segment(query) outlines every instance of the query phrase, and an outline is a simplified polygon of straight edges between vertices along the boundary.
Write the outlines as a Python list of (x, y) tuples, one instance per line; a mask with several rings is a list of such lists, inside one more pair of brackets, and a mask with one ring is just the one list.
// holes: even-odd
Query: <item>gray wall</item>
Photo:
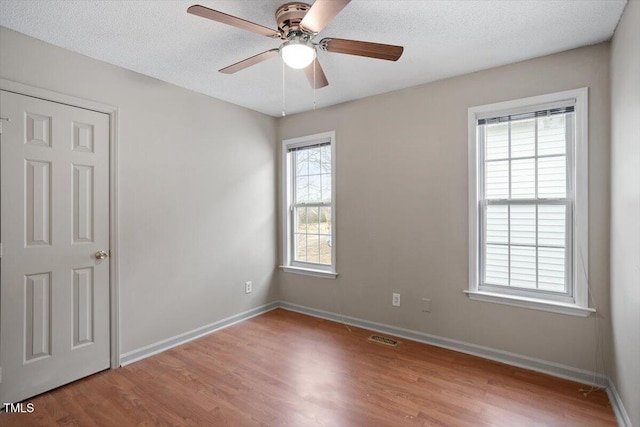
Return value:
[(611, 305), (612, 315), (613, 367), (612, 378), (620, 394), (628, 414), (634, 426), (640, 426), (640, 0), (630, 0), (613, 38), (611, 57), (611, 268)]
[[(279, 140), (335, 129), (337, 141), (337, 280), (329, 280), (280, 272), (281, 300), (508, 351), (587, 370), (594, 369), (596, 342), (594, 331), (595, 316), (583, 318), (469, 300), (462, 292), (468, 288), (468, 236), (467, 111), (468, 107), (589, 86), (590, 225), (589, 277), (600, 320), (608, 319), (609, 263), (609, 43), (588, 47), (432, 83), (281, 119), (279, 126)], [(391, 292), (399, 292), (402, 297), (402, 307), (391, 307)], [(423, 297), (432, 298), (432, 312), (421, 311)]]
[[(273, 277), (276, 260), (275, 153), (276, 119), (211, 98), (44, 43), (0, 27), (0, 77), (18, 82), (120, 107), (119, 158), (121, 352), (125, 353), (277, 299), (277, 289)], [(245, 280), (253, 280), (253, 294), (244, 295)]]

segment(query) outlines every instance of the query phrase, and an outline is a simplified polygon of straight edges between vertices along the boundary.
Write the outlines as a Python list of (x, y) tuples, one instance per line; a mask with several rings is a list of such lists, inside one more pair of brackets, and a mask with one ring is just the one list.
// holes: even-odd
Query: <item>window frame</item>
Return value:
[[(468, 134), (469, 208), (469, 287), (465, 292), (473, 300), (498, 303), (586, 317), (595, 310), (589, 307), (588, 289), (588, 87), (561, 92), (468, 108)], [(565, 245), (567, 264), (570, 260), (571, 268), (564, 268), (569, 288), (567, 295), (554, 292), (525, 290), (482, 284), (482, 234), (486, 227), (480, 225), (480, 221), (484, 221), (484, 204), (481, 174), (484, 166), (483, 152), (477, 123), (479, 119), (510, 115), (552, 108), (558, 105), (570, 103), (575, 106), (574, 137), (567, 148), (567, 173), (568, 189), (572, 192), (566, 196), (568, 200), (566, 214), (570, 216)], [(492, 200), (491, 204), (501, 204)]]
[[(282, 233), (282, 263), (281, 267), (285, 272), (302, 274), (326, 278), (335, 279), (338, 274), (336, 268), (336, 147), (335, 130), (321, 133), (283, 140), (281, 148), (281, 175), (282, 181), (281, 185), (282, 205), (281, 215)], [(294, 190), (293, 186), (294, 170), (288, 149), (310, 146), (328, 142), (331, 146), (331, 200), (330, 204), (331, 210), (331, 257), (332, 263), (328, 265), (305, 262), (295, 261), (293, 256), (294, 234), (293, 226), (295, 222), (293, 217), (294, 209)], [(309, 207), (330, 205), (326, 203), (311, 203)]]

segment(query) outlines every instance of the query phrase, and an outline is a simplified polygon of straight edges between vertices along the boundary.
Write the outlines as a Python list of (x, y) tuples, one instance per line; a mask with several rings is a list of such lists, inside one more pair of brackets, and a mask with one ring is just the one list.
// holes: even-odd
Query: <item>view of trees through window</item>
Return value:
[(331, 147), (329, 143), (298, 148), (293, 151), (292, 163), (294, 167), (294, 181), (293, 185), (294, 193), (293, 215), (294, 223), (293, 231), (294, 261), (331, 265), (332, 261), (331, 220), (331, 182), (332, 178), (331, 163)]

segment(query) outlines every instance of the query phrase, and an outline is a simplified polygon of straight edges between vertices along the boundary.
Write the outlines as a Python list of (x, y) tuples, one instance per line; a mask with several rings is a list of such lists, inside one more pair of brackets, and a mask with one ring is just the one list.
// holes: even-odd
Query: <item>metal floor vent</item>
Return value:
[(398, 341), (394, 339), (374, 334), (369, 337), (368, 340), (371, 341), (395, 347), (399, 344), (399, 341)]

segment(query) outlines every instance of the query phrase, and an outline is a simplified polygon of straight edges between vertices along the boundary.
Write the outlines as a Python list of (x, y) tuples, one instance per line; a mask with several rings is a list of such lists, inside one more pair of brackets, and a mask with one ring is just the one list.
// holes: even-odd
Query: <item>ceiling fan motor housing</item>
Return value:
[(300, 23), (311, 7), (309, 4), (297, 2), (290, 3), (287, 3), (279, 7), (276, 12), (275, 16), (278, 28), (281, 32), (281, 37), (284, 39), (288, 39), (291, 32), (302, 32), (302, 28), (300, 27)]

